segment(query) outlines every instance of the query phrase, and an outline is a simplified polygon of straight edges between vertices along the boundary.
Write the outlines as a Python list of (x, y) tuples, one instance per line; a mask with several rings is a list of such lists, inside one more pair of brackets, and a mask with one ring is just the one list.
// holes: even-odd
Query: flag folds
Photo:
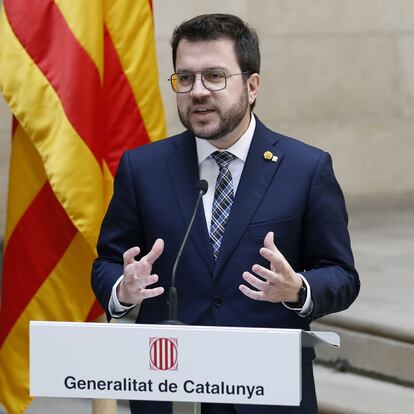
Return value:
[(0, 401), (10, 413), (22, 413), (29, 403), (29, 355), (28, 328), (30, 320), (84, 321), (94, 319), (101, 311), (94, 305), (94, 297), (90, 285), (90, 270), (101, 221), (112, 192), (113, 177), (123, 151), (164, 137), (166, 133), (163, 108), (159, 90), (151, 4), (149, 0), (120, 1), (102, 0), (4, 0), (0, 15), (0, 90), (14, 115), (6, 230), (4, 244), (2, 294), (0, 318)]

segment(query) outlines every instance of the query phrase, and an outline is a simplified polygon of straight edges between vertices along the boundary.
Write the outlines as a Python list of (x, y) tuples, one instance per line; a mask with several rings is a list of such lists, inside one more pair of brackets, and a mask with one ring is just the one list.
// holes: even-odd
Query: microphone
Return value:
[(162, 322), (163, 324), (176, 325), (182, 324), (183, 323), (177, 320), (178, 306), (177, 296), (176, 281), (176, 274), (179, 262), (190, 232), (193, 224), (200, 201), (203, 195), (207, 193), (208, 187), (208, 182), (202, 178), (198, 183), (196, 187), (197, 192), (198, 192), (196, 201), (193, 212), (184, 237), (176, 257), (173, 268), (172, 272), (171, 281), (171, 286), (169, 292), (169, 319)]

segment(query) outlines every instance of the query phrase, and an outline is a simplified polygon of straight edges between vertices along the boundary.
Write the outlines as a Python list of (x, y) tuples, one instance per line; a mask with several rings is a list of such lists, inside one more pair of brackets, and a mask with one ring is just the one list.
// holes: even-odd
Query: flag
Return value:
[(113, 179), (122, 151), (159, 139), (166, 135), (164, 115), (158, 80), (151, 2), (147, 0), (4, 0), (0, 15), (0, 90), (14, 115), (6, 227), (4, 244), (2, 294), (0, 317), (0, 401), (10, 413), (22, 413), (29, 404), (29, 320), (91, 321), (103, 311), (96, 306), (90, 284), (90, 271), (101, 221), (112, 193)]

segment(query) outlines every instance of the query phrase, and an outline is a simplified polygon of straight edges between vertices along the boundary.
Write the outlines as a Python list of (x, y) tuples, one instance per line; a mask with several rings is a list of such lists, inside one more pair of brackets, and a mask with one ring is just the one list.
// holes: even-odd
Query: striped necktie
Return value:
[(232, 154), (225, 151), (224, 152), (217, 151), (211, 154), (211, 156), (219, 166), (219, 174), (217, 178), (213, 203), (210, 233), (210, 241), (212, 246), (215, 259), (217, 259), (224, 231), (230, 212), (234, 197), (233, 188), (233, 182), (231, 173), (228, 167), (231, 160), (232, 160), (236, 157)]

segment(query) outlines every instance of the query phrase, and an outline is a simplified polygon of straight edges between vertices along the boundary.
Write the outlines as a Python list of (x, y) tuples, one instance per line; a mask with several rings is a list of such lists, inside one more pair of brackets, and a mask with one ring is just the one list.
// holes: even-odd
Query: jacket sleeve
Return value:
[(306, 213), (303, 219), (303, 230), (301, 244), (301, 258), (303, 273), (311, 287), (313, 306), (312, 312), (309, 316), (311, 321), (329, 313), (337, 312), (348, 308), (358, 295), (360, 287), (359, 277), (354, 265), (349, 234), (347, 229), (348, 221), (344, 197), (334, 174), (330, 155), (322, 152), (313, 175), (307, 203)]
[(132, 178), (128, 151), (122, 157), (114, 181), (114, 193), (105, 216), (102, 224), (97, 247), (98, 257), (95, 261), (92, 268), (92, 288), (100, 304), (106, 311), (109, 316), (108, 307), (111, 294), (112, 288), (117, 280), (123, 273), (123, 253), (132, 247), (137, 246), (143, 251), (145, 251), (144, 239), (136, 195)]

